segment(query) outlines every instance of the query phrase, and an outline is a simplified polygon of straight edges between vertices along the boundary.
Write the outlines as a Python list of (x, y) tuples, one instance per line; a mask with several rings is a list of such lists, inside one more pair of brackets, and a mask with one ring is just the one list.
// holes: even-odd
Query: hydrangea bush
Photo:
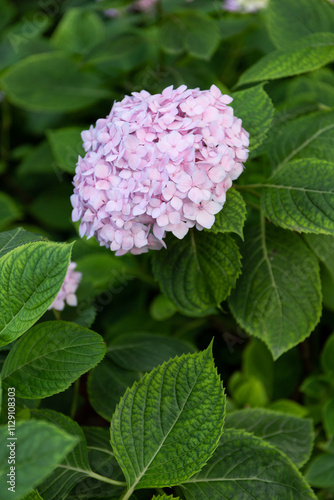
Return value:
[(162, 0), (42, 0), (38, 2), (0, 2), (0, 96), (1, 118), (0, 201), (0, 497), (5, 500), (204, 500), (237, 499), (328, 500), (334, 497), (334, 252), (334, 48), (334, 2), (327, 0), (210, 1)]

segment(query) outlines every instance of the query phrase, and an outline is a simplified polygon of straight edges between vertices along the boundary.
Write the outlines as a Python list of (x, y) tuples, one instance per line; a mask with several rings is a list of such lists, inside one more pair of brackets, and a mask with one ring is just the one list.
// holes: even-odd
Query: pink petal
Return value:
[(214, 223), (215, 219), (214, 215), (211, 214), (204, 210), (200, 210), (196, 217), (196, 222), (205, 228), (210, 229)]
[(188, 193), (188, 198), (192, 201), (197, 204), (201, 202), (203, 199), (203, 195), (201, 190), (195, 187), (195, 188), (190, 189), (190, 190)]

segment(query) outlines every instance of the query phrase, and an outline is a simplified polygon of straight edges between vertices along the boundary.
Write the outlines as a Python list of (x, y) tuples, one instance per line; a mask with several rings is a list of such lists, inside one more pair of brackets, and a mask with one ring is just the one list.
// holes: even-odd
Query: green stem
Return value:
[(125, 486), (126, 484), (125, 482), (114, 480), (90, 471), (89, 474), (89, 476), (95, 479), (99, 480), (103, 482), (117, 486)]
[(165, 493), (163, 489), (161, 488), (155, 488), (158, 493), (163, 496), (164, 494), (165, 496)]
[(131, 496), (134, 490), (132, 486), (130, 489), (126, 490), (122, 496), (121, 496), (120, 500), (128, 500)]
[(61, 320), (61, 316), (59, 311), (53, 308), (52, 311), (56, 319), (57, 320)]
[(78, 378), (74, 383), (74, 391), (72, 403), (70, 413), (70, 418), (74, 420), (77, 411), (79, 395), (80, 382), (80, 378)]

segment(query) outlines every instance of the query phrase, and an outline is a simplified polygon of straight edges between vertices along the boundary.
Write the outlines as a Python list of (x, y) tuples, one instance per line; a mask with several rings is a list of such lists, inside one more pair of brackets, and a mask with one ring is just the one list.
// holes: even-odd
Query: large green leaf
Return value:
[(57, 163), (57, 167), (74, 175), (76, 164), (78, 160), (78, 155), (84, 156), (85, 154), (82, 145), (81, 133), (82, 129), (81, 127), (67, 127), (59, 129), (47, 131), (47, 137), (55, 159)]
[(149, 371), (166, 361), (176, 356), (180, 356), (184, 353), (193, 352), (192, 347), (181, 340), (156, 334), (138, 332), (131, 334), (123, 334), (113, 339), (108, 345), (107, 352), (112, 361), (122, 368), (129, 370), (144, 371)]
[(8, 231), (0, 233), (0, 258), (4, 256), (7, 253), (13, 250), (17, 247), (22, 245), (36, 241), (42, 240), (46, 240), (46, 238), (37, 234), (31, 233), (25, 230), (21, 227)]
[(241, 326), (250, 334), (258, 337), (266, 343), (275, 359), (308, 336), (320, 319), (321, 309), (321, 294), (319, 268), (318, 262), (314, 255), (299, 237), (291, 232), (269, 226), (262, 219), (260, 230), (252, 231), (245, 240), (242, 250), (243, 256), (243, 272), (229, 300), (231, 311)]
[(210, 230), (205, 230), (216, 234), (219, 233), (232, 232), (238, 234), (243, 240), (243, 228), (246, 218), (246, 205), (242, 196), (236, 189), (229, 189), (226, 194), (226, 201), (222, 209), (215, 217), (215, 221)]
[(11, 197), (4, 193), (0, 192), (0, 228), (2, 228), (21, 217), (21, 212), (19, 208), (15, 202)]
[(270, 0), (267, 10), (267, 24), (269, 33), (276, 46), (280, 48), (289, 48), (290, 44), (299, 39), (312, 33), (325, 32), (334, 32), (334, 7), (326, 0)]
[(65, 278), (70, 260), (72, 245), (43, 242), (25, 244), (4, 255), (0, 260), (0, 302), (1, 306), (0, 325), (0, 346), (8, 344), (20, 336), (38, 320), (46, 311), (57, 295)]
[(52, 424), (61, 430), (75, 436), (77, 444), (69, 454), (62, 461), (57, 464), (53, 471), (42, 484), (38, 488), (44, 499), (53, 500), (65, 499), (70, 491), (84, 478), (91, 477), (98, 480), (99, 475), (94, 473), (91, 469), (88, 458), (88, 452), (85, 437), (82, 430), (79, 425), (68, 417), (62, 414), (52, 410), (34, 410), (32, 413), (33, 417), (41, 421), (45, 421)]
[(216, 234), (191, 230), (181, 241), (175, 238), (167, 238), (167, 250), (162, 250), (153, 256), (153, 272), (166, 296), (175, 303), (180, 311), (187, 315), (195, 316), (211, 312), (213, 307), (218, 305), (227, 297), (234, 286), (241, 268), (239, 250), (234, 240), (228, 235), (220, 233)]
[(242, 119), (243, 127), (250, 133), (250, 149), (253, 150), (262, 144), (270, 127), (274, 114), (274, 107), (272, 102), (268, 95), (263, 89), (264, 83), (256, 86), (233, 94), (233, 106), (235, 116)]
[(108, 97), (110, 93), (99, 88), (100, 78), (93, 74), (85, 72), (78, 68), (67, 55), (59, 53), (51, 54), (39, 54), (28, 57), (12, 66), (0, 79), (0, 85), (12, 103), (27, 110), (40, 111), (67, 112), (85, 108), (103, 98)]
[(105, 358), (99, 365), (90, 372), (88, 379), (88, 395), (90, 403), (96, 412), (106, 420), (110, 421), (114, 413), (117, 404), (128, 387), (132, 386), (134, 382), (140, 379), (140, 374), (136, 371), (130, 371), (120, 367), (111, 361), (111, 359)]
[[(0, 450), (0, 478), (1, 496), (2, 500), (19, 500), (25, 494), (38, 485), (51, 473), (53, 469), (70, 451), (77, 442), (77, 439), (54, 426), (49, 423), (31, 420), (17, 423), (15, 433), (15, 457), (15, 470), (16, 476), (15, 483), (15, 492), (8, 490), (9, 484), (6, 483), (10, 467), (8, 463), (9, 449), (7, 446), (3, 445)], [(1, 443), (11, 444), (12, 442), (8, 440), (8, 429), (6, 425), (0, 428)]]
[(51, 42), (57, 49), (80, 54), (87, 54), (92, 48), (103, 40), (105, 32), (105, 26), (102, 20), (96, 13), (83, 10), (76, 8), (72, 8), (65, 13), (53, 34), (52, 33)]
[(302, 159), (290, 162), (281, 167), (268, 181), (261, 190), (261, 205), (268, 219), (275, 224), (284, 228), (300, 232), (329, 234), (334, 235), (334, 163), (316, 159)]
[(218, 25), (212, 18), (205, 14), (197, 11), (190, 11), (179, 12), (170, 16), (166, 17), (161, 29), (161, 43), (162, 47), (166, 52), (173, 53), (179, 53), (186, 51), (196, 58), (205, 59), (209, 59), (217, 48), (220, 38)]
[(215, 450), (222, 432), (225, 409), (225, 400), (224, 391), (214, 365), (211, 348), (197, 354), (187, 355), (169, 361), (144, 376), (140, 381), (127, 391), (117, 407), (111, 423), (111, 443), (118, 462), (122, 469), (127, 481), (128, 491), (126, 498), (136, 489), (148, 487), (163, 487), (178, 484), (190, 478), (193, 474), (201, 469)]
[(6, 359), (1, 373), (3, 381), (6, 387), (10, 386), (16, 388), (16, 392), (19, 397), (35, 399), (47, 397), (67, 389), (76, 379), (99, 363), (105, 355), (106, 349), (102, 337), (96, 333), (73, 323), (62, 321), (51, 321), (38, 324), (31, 329), (14, 345)]
[(334, 155), (332, 146), (334, 139), (334, 112), (319, 112), (303, 116), (289, 122), (279, 129), (273, 141), (270, 146), (270, 157), (272, 162), (275, 167), (279, 168), (292, 160), (303, 158), (316, 158), (334, 162)]
[(244, 72), (239, 80), (238, 85), (242, 85), (259, 81), (276, 79), (296, 75), (315, 70), (333, 61), (334, 57), (334, 34), (330, 33), (319, 33), (310, 35), (290, 44), (286, 50), (280, 50), (274, 51), (265, 56)]
[(219, 446), (212, 458), (203, 470), (180, 486), (187, 500), (199, 500), (208, 499), (212, 500), (231, 499), (247, 499), (266, 500), (271, 499), (298, 500), (317, 499), (297, 469), (283, 453), (260, 438), (239, 430), (228, 430), (223, 433)]
[(309, 458), (312, 450), (313, 442), (313, 428), (311, 420), (300, 418), (271, 410), (257, 409), (245, 409), (227, 414), (226, 418), (225, 427), (244, 430), (249, 432), (263, 439), (282, 451), (299, 469)]

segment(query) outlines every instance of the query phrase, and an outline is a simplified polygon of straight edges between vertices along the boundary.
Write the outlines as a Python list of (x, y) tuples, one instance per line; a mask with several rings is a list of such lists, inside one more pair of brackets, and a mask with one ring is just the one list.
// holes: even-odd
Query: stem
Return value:
[(117, 486), (126, 486), (126, 483), (121, 481), (114, 480), (101, 475), (90, 471), (89, 474), (89, 476), (95, 479), (99, 480), (103, 482)]
[(71, 407), (70, 412), (70, 418), (74, 420), (77, 411), (79, 395), (80, 382), (80, 378), (78, 378), (74, 383), (74, 393)]
[(120, 500), (128, 500), (132, 494), (134, 490), (132, 486), (130, 489), (125, 491), (124, 495), (121, 496)]
[(56, 319), (57, 320), (61, 320), (61, 316), (59, 311), (53, 308), (52, 310), (54, 315)]
[(161, 488), (155, 488), (158, 493), (163, 496), (164, 494), (165, 496), (165, 493), (163, 489)]

